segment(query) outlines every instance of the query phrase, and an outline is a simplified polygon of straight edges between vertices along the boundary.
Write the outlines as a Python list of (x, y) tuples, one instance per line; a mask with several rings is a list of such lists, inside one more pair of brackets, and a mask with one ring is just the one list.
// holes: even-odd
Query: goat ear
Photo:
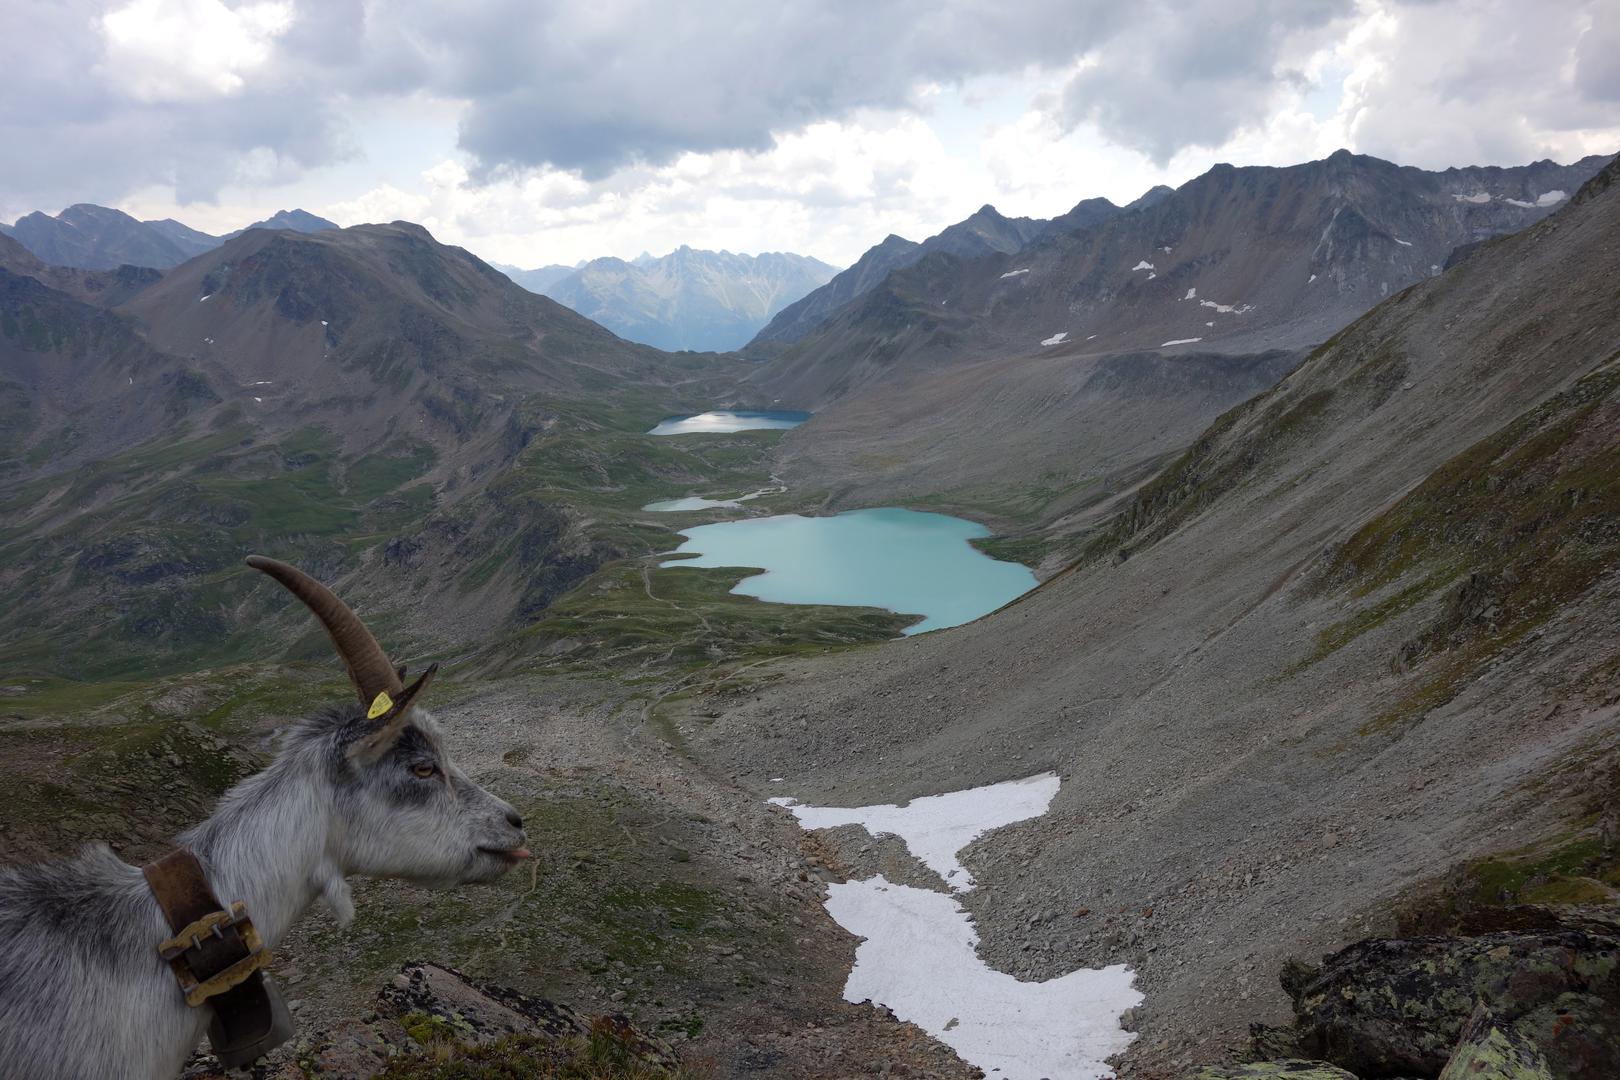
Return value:
[(438, 663), (429, 666), (416, 681), (401, 691), (399, 697), (388, 705), (386, 711), (376, 718), (376, 724), (372, 732), (356, 742), (348, 751), (350, 759), (365, 764), (371, 764), (380, 759), (392, 746), (407, 725), (410, 711), (417, 697), (438, 670)]

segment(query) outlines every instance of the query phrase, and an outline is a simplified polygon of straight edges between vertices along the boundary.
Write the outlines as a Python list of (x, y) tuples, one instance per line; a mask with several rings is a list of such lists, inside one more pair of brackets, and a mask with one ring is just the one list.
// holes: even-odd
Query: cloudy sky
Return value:
[(1424, 167), (1562, 160), (1620, 149), (1620, 4), (1612, 0), (1078, 0), (663, 0), (248, 0), (1, 0), (0, 220), (88, 200), (221, 233), (284, 207), (301, 206), (346, 224), (408, 217), (489, 259), (526, 266), (689, 245), (738, 251), (793, 250), (844, 265), (891, 231), (919, 240), (990, 201), (1005, 213), (1051, 216), (1092, 195), (1127, 201), (1155, 183), (1179, 184), (1217, 162), (1290, 165), (1344, 147)]

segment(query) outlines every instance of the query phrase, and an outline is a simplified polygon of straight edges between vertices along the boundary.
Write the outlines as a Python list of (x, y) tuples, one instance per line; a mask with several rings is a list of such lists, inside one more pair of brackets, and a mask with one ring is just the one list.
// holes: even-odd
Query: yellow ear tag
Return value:
[(367, 715), (368, 719), (374, 720), (382, 716), (392, 709), (394, 704), (388, 693), (380, 691), (369, 708)]

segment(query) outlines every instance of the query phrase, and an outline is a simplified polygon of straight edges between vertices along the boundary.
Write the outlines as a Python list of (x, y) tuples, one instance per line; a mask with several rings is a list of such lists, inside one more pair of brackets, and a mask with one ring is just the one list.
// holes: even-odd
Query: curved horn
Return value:
[(356, 687), (362, 705), (371, 706), (380, 692), (397, 699), (404, 687), (401, 678), (374, 637), (357, 616), (331, 590), (302, 571), (284, 562), (252, 554), (246, 560), (248, 565), (274, 578), (303, 602), (323, 624)]

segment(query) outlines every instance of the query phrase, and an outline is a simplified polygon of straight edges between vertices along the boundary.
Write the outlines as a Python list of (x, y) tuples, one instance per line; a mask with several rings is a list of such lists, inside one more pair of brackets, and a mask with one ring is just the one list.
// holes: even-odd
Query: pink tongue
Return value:
[(517, 860), (527, 859), (532, 857), (531, 852), (525, 847), (512, 850), (507, 853), (511, 858)]

